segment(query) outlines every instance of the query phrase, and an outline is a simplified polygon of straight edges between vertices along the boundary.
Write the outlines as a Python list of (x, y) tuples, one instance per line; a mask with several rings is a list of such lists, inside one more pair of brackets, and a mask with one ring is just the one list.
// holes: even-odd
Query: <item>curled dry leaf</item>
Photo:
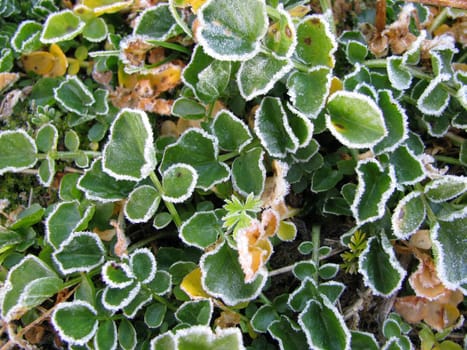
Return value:
[(215, 319), (214, 323), (216, 327), (224, 328), (235, 327), (240, 324), (241, 318), (240, 314), (236, 312), (229, 310), (226, 310), (222, 311), (220, 316), (216, 319)]
[(419, 261), (418, 267), (416, 271), (412, 273), (409, 279), (409, 283), (414, 290), (417, 296), (423, 297), (432, 300), (437, 298), (443, 294), (446, 290), (445, 286), (441, 282), (438, 277), (434, 262), (430, 256), (426, 254), (422, 253), (417, 253), (416, 256)]
[(8, 88), (14, 84), (19, 78), (20, 77), (18, 73), (15, 73), (4, 72), (0, 73), (0, 92), (7, 89)]
[(425, 250), (431, 249), (432, 245), (432, 243), (429, 230), (419, 230), (411, 236), (409, 242), (409, 246)]

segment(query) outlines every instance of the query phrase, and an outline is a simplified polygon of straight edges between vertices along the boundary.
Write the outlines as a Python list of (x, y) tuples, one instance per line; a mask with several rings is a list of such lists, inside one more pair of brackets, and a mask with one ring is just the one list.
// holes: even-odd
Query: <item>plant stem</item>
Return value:
[(336, 29), (334, 21), (332, 5), (331, 0), (320, 0), (320, 5), (322, 10), (323, 16), (328, 17), (327, 19), (329, 23), (331, 30), (334, 35), (336, 35)]
[(320, 235), (320, 226), (318, 225), (313, 225), (312, 228), (312, 241), (313, 245), (312, 256), (312, 260), (314, 261), (316, 268), (316, 272), (312, 275), (315, 281), (317, 285), (319, 281), (318, 279), (319, 275), (318, 276), (319, 265), (319, 261)]
[(448, 14), (447, 7), (445, 7), (433, 21), (429, 29), (429, 32), (432, 33), (443, 23), (444, 23), (448, 16)]
[(438, 161), (453, 165), (458, 165), (463, 166), (463, 163), (458, 159), (447, 156), (439, 155), (435, 155), (434, 158)]
[(269, 271), (268, 276), (271, 277), (285, 273), (291, 272), (295, 266), (295, 264), (293, 264), (284, 267)]
[[(164, 200), (164, 203), (167, 209), (171, 215), (176, 226), (179, 227), (182, 225), (182, 221), (173, 203)], [(164, 193), (163, 192), (162, 184), (161, 184), (154, 171), (153, 171), (149, 174), (151, 180), (160, 194)]]

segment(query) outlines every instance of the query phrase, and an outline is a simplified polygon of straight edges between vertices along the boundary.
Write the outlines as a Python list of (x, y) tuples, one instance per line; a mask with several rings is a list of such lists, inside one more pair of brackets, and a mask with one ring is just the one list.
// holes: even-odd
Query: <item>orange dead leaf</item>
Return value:
[(1, 74), (0, 72), (0, 92), (5, 89), (6, 89), (14, 84), (19, 78), (19, 74), (17, 73), (2, 72)]
[(417, 323), (421, 321), (425, 318), (427, 312), (426, 309), (427, 299), (421, 297), (413, 296), (404, 296), (406, 297), (397, 298), (394, 304), (394, 307), (397, 313), (403, 317), (406, 322), (413, 323)]
[(266, 209), (262, 214), (261, 219), (261, 223), (263, 226), (265, 233), (266, 236), (270, 237), (274, 235), (277, 231), (278, 230), (280, 217), (278, 212), (272, 209)]
[(426, 298), (430, 300), (435, 299), (445, 292), (446, 288), (438, 278), (436, 269), (433, 261), (430, 256), (420, 253), (416, 253), (416, 257), (418, 258), (420, 262), (418, 267), (416, 271), (409, 276), (409, 282), (411, 286), (414, 290), (417, 296)]
[(432, 243), (429, 230), (418, 230), (416, 233), (411, 236), (409, 242), (409, 246), (416, 248), (427, 250), (432, 248)]

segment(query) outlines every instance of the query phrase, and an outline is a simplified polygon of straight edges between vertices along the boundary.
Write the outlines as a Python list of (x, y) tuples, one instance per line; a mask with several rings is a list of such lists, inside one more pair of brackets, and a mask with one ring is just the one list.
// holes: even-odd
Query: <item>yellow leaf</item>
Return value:
[(48, 52), (42, 51), (37, 51), (26, 54), (24, 54), (21, 59), (25, 72), (33, 72), (39, 75), (44, 76), (48, 76), (54, 67), (55, 59), (54, 55)]
[(81, 5), (91, 8), (94, 12), (96, 16), (99, 16), (107, 13), (108, 14), (119, 12), (124, 9), (128, 8), (132, 5), (133, 1), (124, 1), (102, 0), (83, 0)]
[(279, 225), (279, 230), (278, 228), (277, 236), (283, 241), (293, 241), (295, 238), (297, 233), (297, 229), (294, 223), (293, 223), (289, 221), (281, 221)]
[(2, 72), (1, 74), (0, 72), (0, 91), (1, 91), (14, 84), (19, 78), (19, 74), (17, 73)]
[(184, 277), (179, 287), (188, 295), (192, 298), (208, 298), (210, 297), (205, 291), (202, 286), (201, 279), (201, 268), (196, 268), (191, 272)]
[(49, 52), (53, 55), (55, 59), (53, 68), (49, 74), (50, 77), (55, 77), (62, 76), (66, 73), (68, 65), (68, 62), (66, 57), (59, 45), (52, 43), (49, 49)]

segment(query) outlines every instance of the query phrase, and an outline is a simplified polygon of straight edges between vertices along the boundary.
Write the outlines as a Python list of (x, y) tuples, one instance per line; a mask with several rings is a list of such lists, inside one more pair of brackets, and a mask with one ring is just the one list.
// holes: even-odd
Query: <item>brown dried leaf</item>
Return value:
[(425, 254), (419, 253), (416, 255), (420, 262), (418, 267), (416, 271), (409, 276), (409, 282), (411, 286), (414, 290), (417, 296), (426, 298), (430, 300), (435, 299), (445, 292), (446, 288), (438, 278), (436, 269), (433, 261), (430, 256)]
[(241, 318), (240, 314), (230, 310), (224, 310), (226, 311), (222, 311), (220, 316), (216, 319), (215, 319), (214, 323), (216, 327), (224, 328), (235, 327), (240, 324)]
[(429, 230), (418, 230), (416, 233), (411, 236), (409, 242), (409, 246), (416, 248), (427, 250), (432, 248), (432, 243)]
[(410, 323), (417, 323), (421, 321), (425, 316), (427, 311), (426, 310), (427, 299), (421, 297), (413, 296), (404, 296), (406, 297), (397, 298), (394, 304), (394, 308), (398, 314), (402, 316), (404, 320)]

